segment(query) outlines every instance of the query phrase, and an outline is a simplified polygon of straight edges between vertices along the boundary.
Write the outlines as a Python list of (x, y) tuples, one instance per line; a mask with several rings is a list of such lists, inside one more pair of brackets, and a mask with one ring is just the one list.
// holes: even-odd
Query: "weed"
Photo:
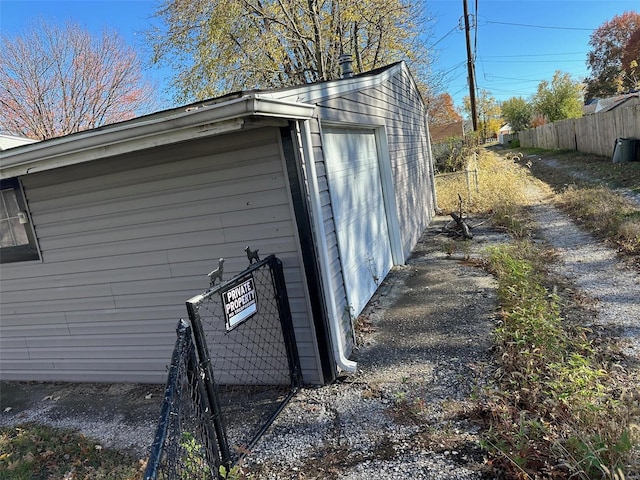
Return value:
[(616, 244), (621, 251), (629, 255), (640, 256), (640, 208), (625, 198), (605, 187), (597, 187), (583, 188), (569, 187), (560, 197), (560, 205), (578, 221), (599, 237), (607, 239)]
[[(495, 342), (499, 353), (501, 393), (495, 396), (486, 440), (499, 455), (509, 459), (502, 468), (517, 465), (517, 469), (533, 474), (541, 469), (558, 474), (554, 469), (561, 468), (584, 478), (597, 478), (606, 471), (622, 471), (625, 459), (633, 448), (630, 420), (623, 403), (613, 400), (610, 371), (600, 361), (594, 348), (581, 329), (573, 329), (563, 323), (557, 295), (544, 287), (545, 277), (536, 247), (527, 242), (519, 242), (512, 245), (494, 248), (488, 251), (488, 266), (497, 276), (502, 318), (495, 331)], [(565, 451), (564, 462), (557, 454)]]
[[(561, 300), (546, 272), (546, 266), (554, 258), (551, 251), (542, 249), (530, 241), (532, 225), (528, 216), (527, 192), (532, 181), (548, 193), (552, 189), (532, 178), (534, 174), (546, 180), (561, 193), (561, 206), (576, 219), (616, 245), (623, 253), (634, 254), (640, 249), (640, 210), (607, 188), (584, 180), (577, 182), (574, 171), (598, 174), (611, 184), (637, 187), (640, 176), (640, 165), (615, 167), (599, 158), (587, 158), (574, 152), (553, 152), (553, 157), (572, 166), (567, 170), (545, 170), (538, 157), (550, 154), (544, 151), (527, 151), (527, 155), (511, 155), (506, 159), (484, 152), (479, 159), (480, 192), (473, 193), (465, 209), (472, 214), (491, 214), (495, 224), (510, 232), (515, 240), (512, 244), (487, 250), (485, 266), (497, 277), (500, 314), (494, 333), (495, 352), (499, 365), (496, 375), (500, 389), (487, 392), (478, 410), (487, 425), (481, 445), (491, 454), (490, 463), (508, 478), (604, 478), (612, 480), (624, 480), (625, 471), (638, 471), (637, 453), (640, 442), (640, 395), (618, 394), (624, 384), (637, 385), (631, 373), (613, 371), (606, 355), (612, 348), (604, 341), (592, 342), (588, 329), (569, 325), (563, 315)], [(446, 211), (457, 211), (458, 192), (466, 191), (465, 179), (455, 176), (436, 178), (440, 208)], [(458, 245), (444, 245), (445, 253), (454, 254)], [(566, 188), (571, 182), (584, 186)]]

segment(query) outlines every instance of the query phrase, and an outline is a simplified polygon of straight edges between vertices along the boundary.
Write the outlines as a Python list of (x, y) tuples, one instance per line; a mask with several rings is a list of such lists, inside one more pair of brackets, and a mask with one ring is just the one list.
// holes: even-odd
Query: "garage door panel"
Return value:
[(375, 132), (371, 130), (328, 129), (324, 131), (326, 166), (327, 174), (345, 287), (352, 313), (358, 315), (364, 307), (392, 266), (392, 258), (376, 144)]

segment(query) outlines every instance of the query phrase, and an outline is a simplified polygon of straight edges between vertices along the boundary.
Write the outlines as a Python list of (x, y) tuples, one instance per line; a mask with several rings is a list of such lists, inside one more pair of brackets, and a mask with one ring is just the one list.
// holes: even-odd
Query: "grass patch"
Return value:
[(137, 480), (141, 477), (145, 464), (138, 459), (114, 450), (104, 448), (96, 442), (80, 434), (66, 430), (61, 430), (34, 424), (25, 424), (20, 426), (0, 428), (0, 480), (45, 480), (54, 479), (77, 480)]
[(598, 236), (607, 239), (615, 244), (622, 253), (633, 256), (640, 256), (640, 208), (625, 198), (605, 187), (597, 187), (583, 188), (569, 187), (560, 196), (560, 205), (576, 220)]

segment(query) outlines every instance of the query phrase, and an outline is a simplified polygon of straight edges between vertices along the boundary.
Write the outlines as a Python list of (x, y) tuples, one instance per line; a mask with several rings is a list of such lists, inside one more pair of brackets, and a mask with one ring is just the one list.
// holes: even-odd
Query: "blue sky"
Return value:
[[(588, 76), (586, 61), (587, 53), (590, 49), (588, 44), (591, 33), (605, 22), (626, 11), (640, 11), (640, 2), (636, 0), (563, 0), (548, 1), (538, 0), (478, 0), (476, 9), (476, 0), (468, 0), (469, 10), (477, 16), (477, 27), (472, 33), (472, 44), (476, 46), (476, 83), (479, 89), (487, 89), (499, 102), (515, 96), (527, 98), (534, 93), (542, 80), (551, 80), (556, 69), (568, 73), (576, 80), (581, 80)], [(425, 3), (436, 19), (433, 41), (438, 52), (437, 68), (448, 73), (447, 91), (451, 94), (457, 105), (462, 105), (462, 98), (468, 94), (466, 55), (466, 45), (464, 31), (456, 27), (463, 13), (462, 0), (438, 0)]]
[[(487, 90), (499, 101), (515, 96), (528, 97), (535, 92), (541, 80), (550, 80), (557, 69), (569, 73), (576, 80), (581, 80), (588, 74), (586, 58), (590, 33), (603, 23), (626, 11), (640, 11), (639, 0), (509, 0), (468, 0), (470, 13), (477, 15), (477, 27), (471, 32), (476, 54), (476, 81), (478, 88)], [(5, 33), (11, 35), (21, 32), (32, 18), (41, 16), (53, 22), (62, 22), (68, 19), (74, 20), (92, 31), (99, 32), (106, 27), (119, 32), (128, 43), (144, 52), (148, 51), (142, 33), (148, 28), (159, 1), (149, 0), (0, 0), (0, 28)], [(445, 91), (451, 94), (457, 106), (462, 106), (462, 98), (468, 94), (465, 38), (463, 30), (458, 27), (463, 11), (463, 0), (425, 0), (424, 5), (432, 18), (430, 42), (437, 52), (436, 70), (446, 73)], [(166, 70), (149, 69), (149, 76), (160, 85), (166, 84), (170, 72)]]

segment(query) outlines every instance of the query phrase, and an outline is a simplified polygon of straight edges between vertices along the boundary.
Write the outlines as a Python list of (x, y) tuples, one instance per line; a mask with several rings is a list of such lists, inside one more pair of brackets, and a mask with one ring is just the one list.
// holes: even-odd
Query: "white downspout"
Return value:
[(302, 137), (302, 150), (308, 170), (308, 182), (313, 224), (317, 250), (319, 257), (321, 280), (328, 311), (330, 331), (334, 355), (338, 367), (345, 372), (354, 373), (357, 367), (357, 363), (350, 360), (346, 357), (343, 347), (343, 343), (340, 334), (340, 321), (337, 310), (335, 297), (329, 276), (330, 264), (324, 225), (314, 158), (310, 128), (308, 124), (309, 120), (300, 121)]

